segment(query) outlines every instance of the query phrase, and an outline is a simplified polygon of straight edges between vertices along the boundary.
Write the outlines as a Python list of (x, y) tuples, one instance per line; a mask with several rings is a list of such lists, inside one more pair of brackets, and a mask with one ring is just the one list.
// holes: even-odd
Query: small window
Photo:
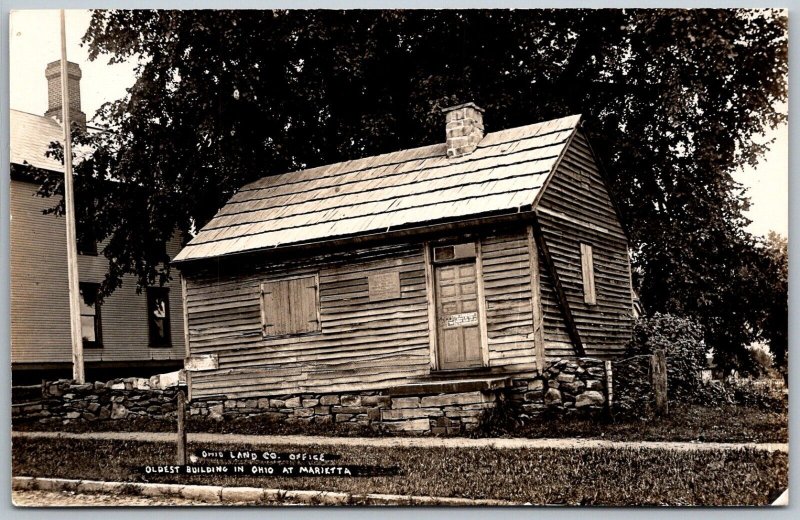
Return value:
[(262, 319), (263, 336), (279, 336), (314, 333), (320, 331), (318, 285), (318, 276), (308, 276), (299, 278), (267, 282), (263, 283), (261, 287)]
[(582, 275), (584, 298), (585, 304), (596, 305), (596, 296), (594, 272), (593, 255), (592, 246), (587, 244), (581, 244), (581, 253)]
[(460, 244), (435, 247), (433, 249), (433, 259), (435, 263), (446, 262), (456, 260), (467, 259), (476, 257), (476, 244), (473, 242)]
[(81, 331), (83, 342), (83, 346), (87, 348), (96, 348), (102, 346), (101, 329), (101, 320), (100, 307), (98, 303), (98, 297), (99, 285), (91, 283), (79, 283), (80, 299)]
[(171, 346), (170, 324), (169, 301), (169, 289), (161, 287), (147, 287), (147, 294), (148, 319), (149, 335), (149, 343), (151, 347), (167, 347)]
[(79, 255), (97, 256), (98, 254), (97, 242), (96, 237), (91, 225), (87, 223), (83, 224), (82, 225), (79, 220), (76, 226), (77, 244), (77, 251)]

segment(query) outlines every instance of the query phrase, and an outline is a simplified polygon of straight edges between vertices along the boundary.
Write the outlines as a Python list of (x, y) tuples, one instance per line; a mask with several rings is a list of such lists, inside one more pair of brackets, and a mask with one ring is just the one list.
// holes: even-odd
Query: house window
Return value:
[(98, 256), (97, 242), (91, 225), (78, 223), (76, 230), (77, 238), (77, 253), (81, 255)]
[(278, 336), (304, 334), (320, 332), (318, 284), (318, 275), (296, 278), (266, 282), (261, 285), (262, 332), (264, 336)]
[(148, 321), (149, 335), (149, 343), (151, 347), (167, 347), (171, 346), (170, 324), (169, 303), (169, 289), (162, 287), (147, 287), (147, 294)]
[(169, 257), (167, 249), (167, 243), (165, 242), (159, 242), (158, 245), (159, 254), (164, 258), (166, 263), (170, 262), (169, 261)]
[(584, 298), (585, 304), (596, 305), (596, 300), (593, 255), (592, 246), (587, 244), (581, 244), (581, 255), (582, 275)]
[(79, 283), (80, 299), (81, 332), (83, 341), (83, 346), (89, 348), (102, 347), (101, 326), (101, 320), (100, 307), (98, 303), (98, 297), (99, 285), (92, 283)]

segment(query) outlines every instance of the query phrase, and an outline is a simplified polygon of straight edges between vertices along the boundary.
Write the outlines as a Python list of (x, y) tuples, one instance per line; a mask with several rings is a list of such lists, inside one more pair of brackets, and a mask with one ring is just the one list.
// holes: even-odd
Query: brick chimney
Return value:
[(484, 110), (473, 103), (471, 102), (442, 109), (446, 117), (446, 134), (447, 154), (448, 158), (457, 158), (472, 153), (484, 136), (483, 115)]
[[(70, 112), (70, 121), (72, 126), (76, 125), (82, 129), (86, 129), (86, 115), (81, 109), (80, 86), (80, 81), (82, 74), (78, 64), (71, 62), (67, 62), (67, 70), (68, 78), (67, 83), (69, 96)], [(60, 121), (62, 120), (62, 103), (61, 80), (61, 72), (60, 61), (55, 61), (47, 64), (45, 73), (48, 83), (48, 109), (45, 114), (46, 117), (52, 117)]]

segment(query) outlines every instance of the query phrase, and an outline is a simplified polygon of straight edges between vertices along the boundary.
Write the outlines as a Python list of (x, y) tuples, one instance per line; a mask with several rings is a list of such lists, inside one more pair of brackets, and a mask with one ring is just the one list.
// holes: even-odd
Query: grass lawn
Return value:
[[(786, 413), (764, 411), (754, 407), (727, 405), (720, 407), (686, 406), (674, 406), (668, 417), (662, 419), (618, 421), (575, 419), (542, 419), (533, 421), (510, 432), (492, 432), (492, 436), (506, 436), (536, 438), (563, 438), (567, 437), (600, 438), (612, 440), (690, 441), (723, 442), (788, 442), (788, 422)], [(357, 435), (376, 436), (375, 432), (369, 429), (354, 431), (339, 429), (334, 425), (317, 426), (309, 425), (304, 427), (272, 422), (256, 417), (222, 421), (199, 420), (193, 415), (187, 423), (187, 431), (196, 432), (254, 434), (305, 434), (350, 436)], [(135, 418), (122, 421), (108, 421), (88, 423), (55, 424), (23, 423), (14, 424), (13, 429), (23, 431), (62, 431), (77, 432), (100, 431), (176, 431), (175, 421)]]
[(752, 407), (729, 405), (713, 407), (683, 405), (673, 407), (667, 417), (647, 420), (634, 420), (611, 422), (583, 419), (570, 419), (533, 422), (523, 426), (514, 432), (514, 436), (533, 438), (564, 437), (601, 438), (612, 440), (651, 441), (751, 442), (788, 442), (788, 418), (786, 413), (765, 411)]
[[(338, 491), (356, 493), (381, 493), (513, 500), (520, 503), (590, 505), (767, 505), (786, 489), (788, 481), (788, 458), (786, 454), (738, 450), (681, 452), (658, 449), (577, 449), (573, 450), (464, 448), (458, 449), (434, 448), (315, 447), (269, 446), (269, 450), (277, 452), (332, 452), (341, 456), (340, 464), (367, 465), (399, 468), (399, 475), (371, 477), (263, 477), (220, 475), (144, 475), (135, 468), (145, 464), (171, 464), (174, 460), (175, 446), (169, 443), (73, 440), (67, 439), (17, 439), (13, 443), (13, 475), (139, 482), (163, 482)], [(203, 445), (189, 448), (229, 450), (230, 446)]]

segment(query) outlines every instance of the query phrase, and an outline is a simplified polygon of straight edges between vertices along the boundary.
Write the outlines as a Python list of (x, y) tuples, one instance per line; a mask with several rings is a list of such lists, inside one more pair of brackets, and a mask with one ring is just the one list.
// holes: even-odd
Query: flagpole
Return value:
[(85, 382), (82, 333), (81, 328), (79, 278), (77, 260), (77, 248), (73, 180), (70, 113), (69, 106), (68, 73), (66, 47), (65, 12), (61, 8), (60, 13), (61, 45), (61, 72), (62, 116), (64, 135), (64, 200), (65, 204), (67, 255), (69, 298), (73, 371), (73, 379), (81, 384)]

